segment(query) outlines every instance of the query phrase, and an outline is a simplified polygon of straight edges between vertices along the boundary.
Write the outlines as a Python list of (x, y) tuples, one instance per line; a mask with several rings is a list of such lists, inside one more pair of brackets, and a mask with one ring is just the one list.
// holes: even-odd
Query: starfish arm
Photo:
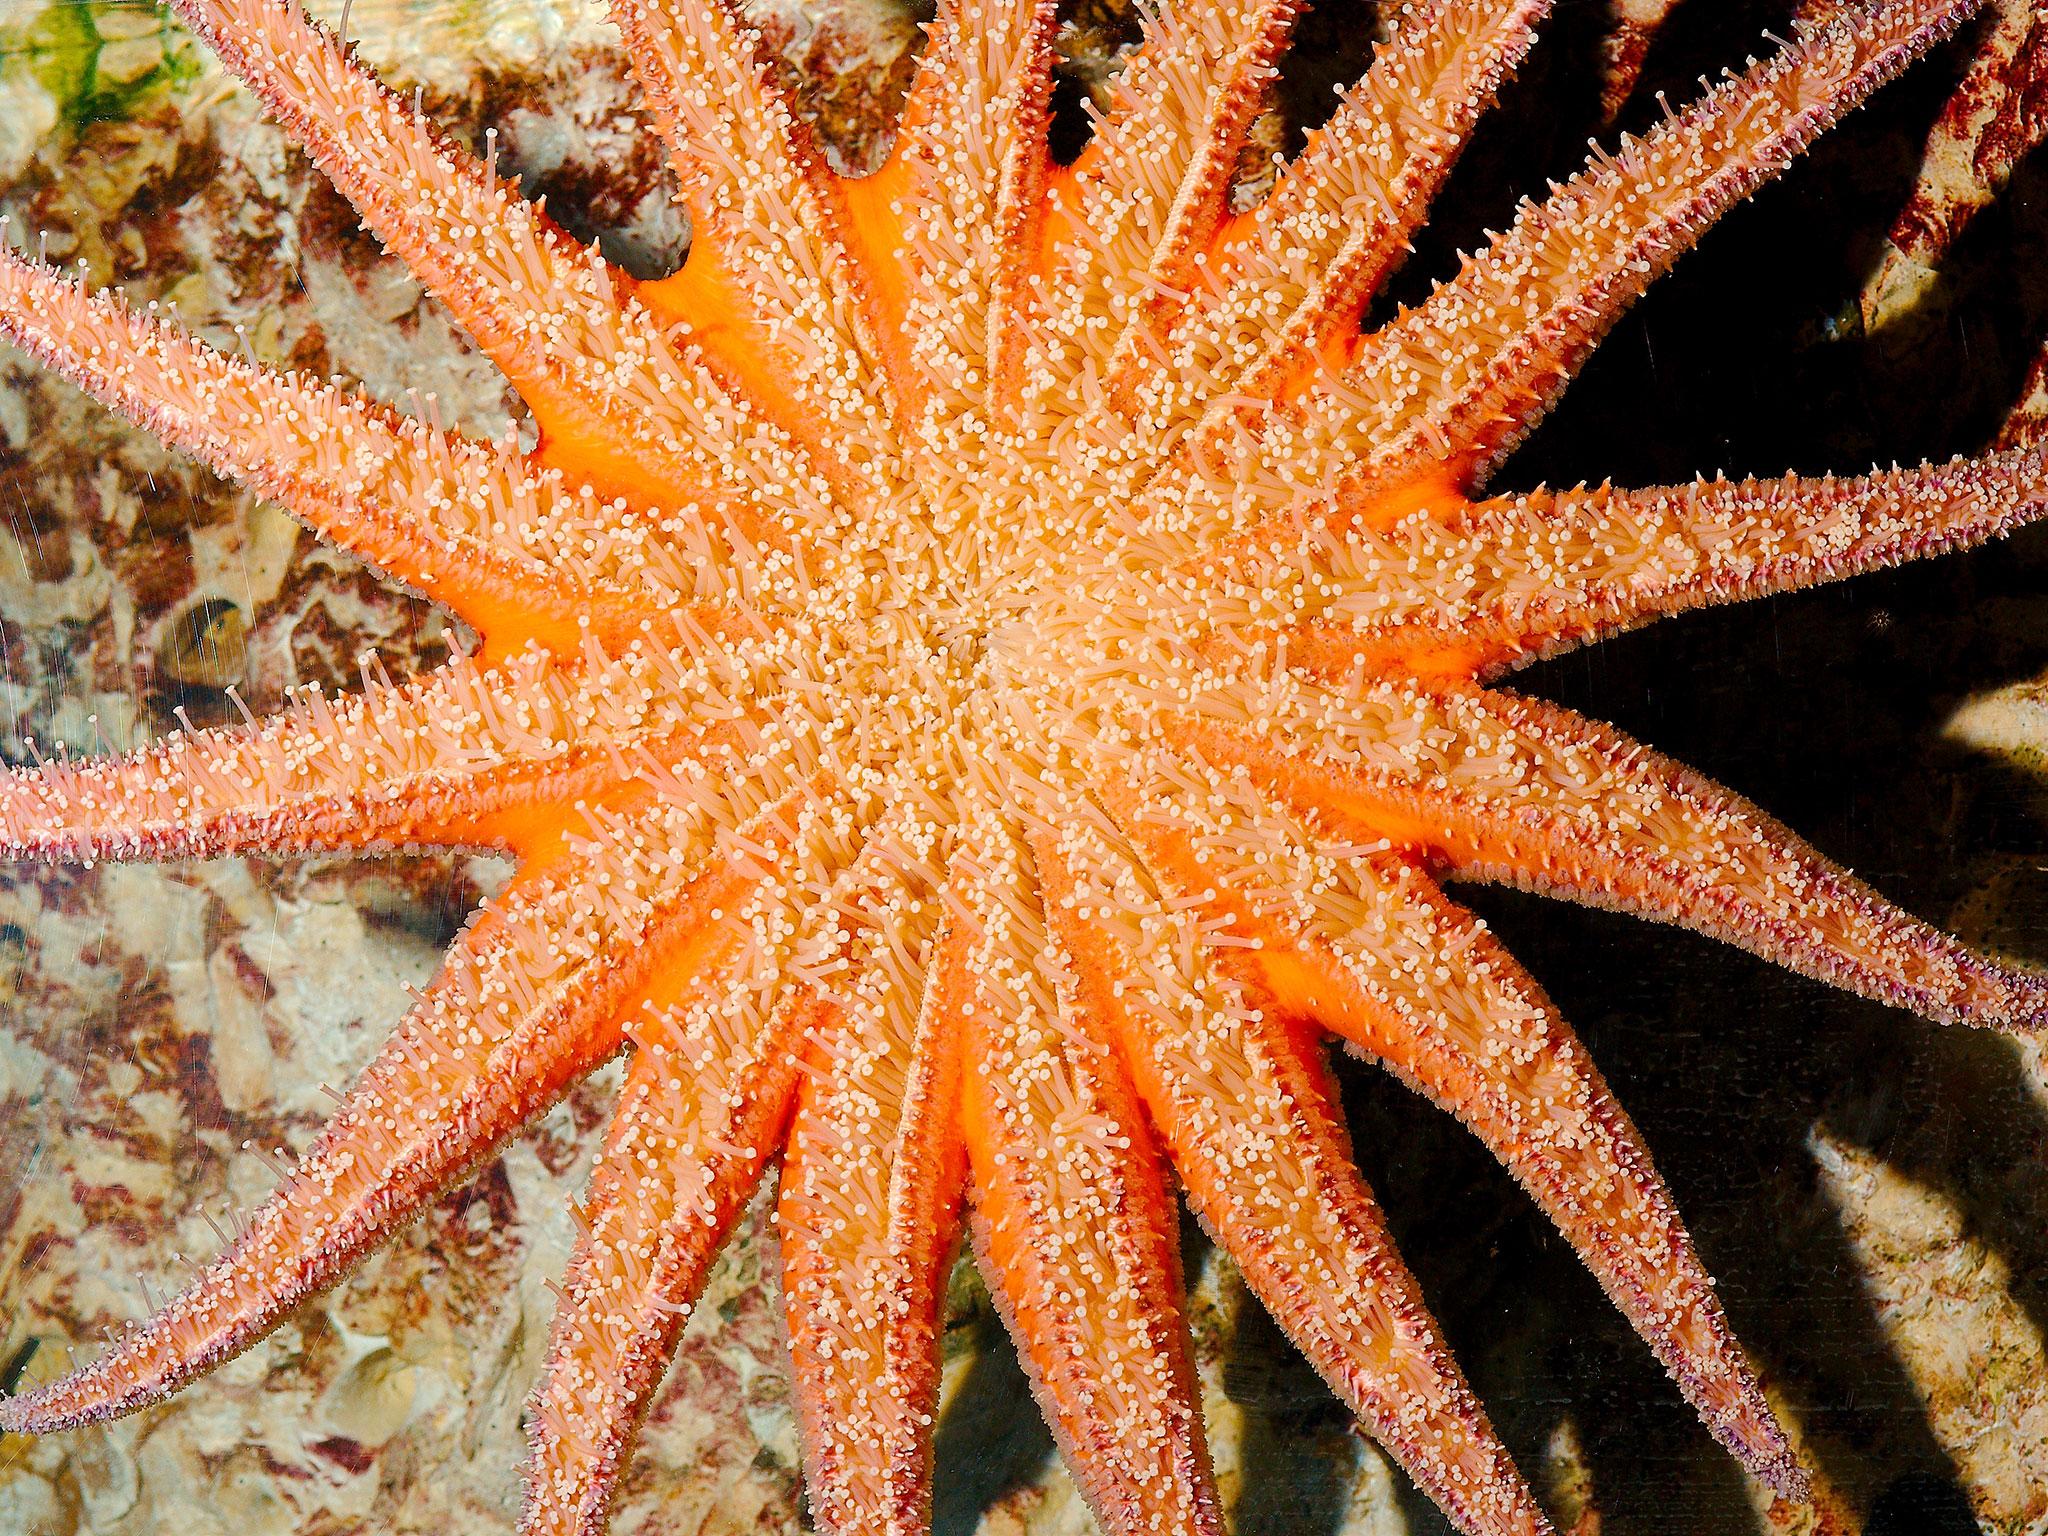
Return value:
[(458, 438), (396, 416), (342, 390), (226, 357), (163, 322), (82, 287), (0, 245), (0, 333), (119, 413), (216, 470), (277, 501), (316, 533), (446, 604), (494, 641), (513, 647), (527, 635), (567, 644), (581, 614), (605, 632), (622, 632), (652, 609), (650, 598), (682, 577), (657, 543), (643, 550), (643, 571), (629, 574), (582, 555), (571, 540), (597, 518), (593, 497), (565, 493), (558, 480), (504, 449)]
[(986, 421), (988, 410), (1013, 404), (1023, 357), (1022, 292), (1039, 241), (1052, 158), (1047, 142), (1055, 6), (1048, 0), (943, 0), (903, 112), (891, 185), (901, 186), (902, 328), (919, 398), (914, 402), (924, 462), (936, 472), (957, 474), (980, 459), (974, 443), (958, 439), (960, 416)]
[(704, 903), (646, 893), (616, 852), (590, 848), (527, 867), (469, 926), (417, 1006), (375, 1058), (321, 1136), (225, 1253), (187, 1290), (92, 1365), (31, 1394), (0, 1403), (0, 1428), (35, 1434), (102, 1420), (153, 1402), (255, 1343), (297, 1304), (327, 1287), (622, 1044), (621, 1013), (662, 964), (688, 950), (717, 919)]
[(1721, 214), (1783, 170), (1810, 141), (1957, 26), (1979, 0), (1876, 0), (1829, 11), (1826, 22), (1799, 25), (1789, 45), (1639, 139), (1630, 138), (1539, 204), (1526, 205), (1515, 222), (1426, 300), (1297, 378), (1298, 394), (1276, 411), (1216, 410), (1146, 496), (1146, 518), (1191, 548), (1205, 547), (1265, 521), (1304, 523), (1333, 512), (1368, 517), (1417, 481), (1464, 490), (1476, 485), (1531, 430), (1613, 323)]
[(1012, 921), (1000, 964), (983, 963), (971, 1021), (963, 1108), (972, 1179), (976, 1259), (1026, 1365), (1034, 1393), (1096, 1520), (1113, 1536), (1161, 1531), (1220, 1536), (1221, 1520), (1202, 1430), (1182, 1303), (1174, 1207), (1134, 1089), (1109, 1040), (1088, 1035), (1080, 1012), (1030, 995), (1044, 989), (1020, 985), (1048, 944), (1042, 926)]
[[(56, 859), (209, 857), (227, 853), (408, 845), (494, 846), (529, 855), (556, 848), (578, 823), (577, 805), (665, 787), (701, 813), (758, 803), (754, 795), (813, 769), (776, 750), (786, 701), (760, 696), (760, 660), (705, 637), (697, 657), (639, 644), (609, 657), (592, 644), (572, 663), (536, 645), (503, 662), (484, 664), (465, 656), (401, 686), (367, 675), (363, 694), (331, 700), (315, 689), (302, 690), (279, 717), (234, 730), (187, 730), (123, 758), (75, 764), (62, 761), (0, 775), (0, 856)], [(746, 789), (720, 780), (739, 775)]]
[(1225, 214), (1247, 129), (1267, 98), (1274, 67), (1300, 9), (1298, 0), (1182, 0), (1148, 16), (1141, 45), (1117, 75), (1107, 109), (1070, 174), (1056, 180), (1048, 234), (1055, 236), (1069, 270), (1055, 270), (1064, 331), (1083, 342), (1076, 354), (1108, 363), (1130, 345), (1126, 327), (1156, 330), (1178, 294), (1195, 281)]
[(1584, 643), (1657, 617), (1814, 586), (1992, 540), (2048, 514), (2048, 463), (2037, 448), (1848, 477), (1697, 481), (1689, 485), (1629, 491), (1601, 488), (1518, 497), (1477, 507), (1471, 526), (1493, 589), (1494, 622), (1474, 613), (1471, 629), (1496, 634), (1488, 670)]
[[(656, 319), (631, 296), (632, 283), (560, 231), (487, 165), (442, 140), (425, 119), (359, 66), (344, 43), (304, 13), (297, 0), (175, 0), (180, 16), (247, 84), (433, 295), (445, 304), (530, 405), (543, 432), (542, 458), (571, 468), (605, 491), (664, 509), (681, 500), (750, 501), (778, 512), (822, 494), (800, 452), (682, 344), (671, 344)], [(800, 504), (807, 522), (820, 514)]]
[(1536, 492), (1469, 505), (1453, 495), (1379, 527), (1362, 521), (1306, 542), (1249, 540), (1224, 558), (1207, 557), (1193, 564), (1212, 621), (1240, 643), (1286, 643), (1290, 662), (1336, 679), (1356, 666), (1430, 676), (1489, 676), (1665, 615), (1821, 584), (1996, 538), (2048, 513), (2048, 468), (2038, 447), (1847, 478), (1716, 479), (1648, 489), (1586, 488)]
[(566, 801), (613, 781), (613, 763), (567, 747), (544, 730), (521, 732), (491, 701), (524, 688), (538, 701), (562, 688), (545, 657), (531, 653), (509, 666), (488, 669), (464, 658), (406, 685), (375, 684), (362, 696), (330, 701), (316, 691), (303, 692), (279, 717), (244, 728), (183, 731), (124, 758), (77, 764), (60, 761), (0, 776), (0, 857), (63, 860), (198, 858), (257, 851), (294, 851), (416, 844), (505, 846), (533, 807)]
[[(681, 892), (673, 937), (616, 1009), (638, 1051), (599, 1164), (551, 1334), (547, 1363), (530, 1399), (523, 1536), (603, 1536), (613, 1489), (707, 1271), (786, 1131), (795, 1095), (800, 1047), (819, 1010), (808, 988), (789, 984), (788, 951), (803, 919), (809, 867), (829, 871), (858, 823), (854, 804), (821, 779), (770, 798), (749, 817), (712, 836), (713, 854), (680, 882), (672, 855), (633, 866), (634, 884)], [(661, 828), (628, 822), (618, 829), (640, 849), (673, 847)]]
[(682, 273), (640, 290), (650, 308), (685, 324), (697, 343), (819, 461), (837, 460), (841, 473), (860, 473), (864, 486), (879, 487), (881, 465), (869, 461), (887, 454), (891, 409), (888, 369), (897, 355), (881, 343), (882, 325), (865, 275), (848, 250), (840, 189), (766, 64), (759, 35), (727, 0), (612, 0), (644, 97), (660, 125), (691, 221), (691, 246)]
[(932, 1428), (938, 1400), (938, 1335), (947, 1267), (955, 1245), (965, 1167), (957, 1115), (962, 1018), (972, 988), (963, 936), (935, 928), (937, 903), (923, 878), (900, 871), (852, 893), (849, 934), (859, 950), (848, 958), (859, 981), (812, 1033), (783, 1168), (778, 1209), (785, 1301), (807, 1490), (814, 1519), (826, 1533), (922, 1536), (929, 1530)]
[(1118, 378), (1136, 409), (1162, 424), (1186, 422), (1218, 395), (1231, 396), (1230, 411), (1290, 394), (1332, 346), (1350, 345), (1365, 306), (1402, 256), (1476, 123), (1528, 49), (1550, 0), (1437, 0), (1404, 13), (1368, 72), (1293, 162), (1266, 199), (1223, 230), (1200, 281), (1181, 283), (1185, 304), (1159, 306), (1154, 334), (1125, 345)]
[(1389, 844), (1473, 878), (1500, 880), (1685, 926), (1722, 938), (1792, 969), (1941, 1021), (2026, 1032), (2048, 1023), (2048, 978), (1994, 961), (1901, 911), (1744, 800), (1607, 727), (1541, 701), (1448, 685), (1437, 691), (1374, 686), (1347, 700), (1311, 687), (1273, 711), (1290, 722), (1265, 731), (1203, 722), (1170, 723), (1168, 735), (1217, 765), (1241, 766), (1338, 835)]
[[(1254, 1293), (1364, 1425), (1467, 1536), (1537, 1536), (1551, 1529), (1459, 1373), (1352, 1160), (1330, 1083), (1313, 1049), (1285, 1022), (1263, 1013), (1207, 960), (1211, 943), (1183, 897), (1153, 873), (1099, 812), (1084, 808), (1063, 822), (1046, 848), (1046, 915), (1074, 970), (1078, 1003), (1115, 1041), (1198, 1215), (1236, 1259)], [(1120, 820), (1145, 814), (1136, 802), (1115, 809)]]
[[(755, 990), (743, 985), (746, 941), (730, 925), (706, 930), (703, 943), (669, 957), (658, 985), (647, 990), (628, 1029), (639, 1045), (597, 1163), (550, 1335), (546, 1365), (526, 1405), (529, 1443), (522, 1536), (603, 1536), (615, 1485), (711, 1266), (782, 1140), (795, 1090), (798, 1042), (813, 1012), (803, 995), (785, 996), (764, 1020)], [(748, 882), (729, 872), (712, 898), (734, 911), (745, 906)]]
[(1225, 964), (1266, 1007), (1323, 1025), (1446, 1109), (1482, 1139), (1557, 1225), (1722, 1442), (1767, 1484), (1796, 1499), (1806, 1496), (1805, 1478), (1723, 1313), (1704, 1268), (1640, 1137), (1568, 1026), (1535, 983), (1476, 918), (1449, 901), (1411, 859), (1392, 853), (1331, 852), (1311, 827), (1265, 803), (1252, 785), (1219, 775), (1206, 797), (1177, 797), (1172, 822), (1158, 816), (1142, 824), (1145, 855), (1181, 889), (1203, 895), (1201, 911), (1233, 940)]

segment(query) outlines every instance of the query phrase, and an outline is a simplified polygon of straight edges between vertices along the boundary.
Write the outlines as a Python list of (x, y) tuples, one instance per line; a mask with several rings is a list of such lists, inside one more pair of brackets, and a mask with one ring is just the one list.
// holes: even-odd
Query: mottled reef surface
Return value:
[[(1692, 937), (1495, 893), (1469, 893), (1574, 1019), (1659, 1158), (1734, 1315), (1847, 1512), (1873, 1535), (2048, 1532), (2048, 1079), (2036, 1054), (1848, 999)], [(501, 867), (481, 858), (0, 871), (0, 1382), (41, 1378), (173, 1287), (271, 1185), (278, 1151), (302, 1146)], [(1981, 202), (1968, 156), (1921, 149), (1970, 52), (1967, 37), (1849, 122), (1786, 181), (1734, 216), (1624, 323), (1503, 483), (1860, 467), (1981, 447), (2020, 400), (2048, 329), (2048, 168), (2038, 154), (1936, 261), (1886, 244), (1898, 215)], [(606, 1074), (269, 1342), (167, 1404), (105, 1429), (0, 1446), (0, 1536), (262, 1536), (510, 1530), (522, 1399), (537, 1362)], [(1968, 557), (1660, 626), (1525, 675), (1523, 684), (1605, 717), (1751, 795), (1910, 906), (1975, 938), (2048, 962), (2048, 532)], [(154, 8), (92, 0), (0, 0), (0, 204), (96, 281), (168, 303), (217, 344), (355, 380), (392, 402), (488, 433), (507, 426), (512, 395), (217, 66)], [(274, 704), (287, 684), (351, 685), (366, 647), (395, 676), (446, 655), (446, 619), (0, 350), (0, 753), (110, 748)], [(1571, 1255), (1473, 1140), (1381, 1075), (1345, 1071), (1359, 1157), (1473, 1381), (1536, 1486), (1581, 1534), (1758, 1532), (1758, 1502)], [(564, 222), (643, 275), (672, 267), (689, 239), (597, 8), (574, 0), (354, 0), (348, 25), (370, 61), (467, 141), (496, 126), (501, 156)], [(719, 1267), (624, 1489), (620, 1535), (797, 1531), (802, 1516), (772, 1270), (753, 1223)], [(1309, 1536), (1439, 1530), (1192, 1227), (1186, 1236), (1205, 1401), (1239, 1532)], [(977, 1282), (957, 1272), (940, 1440), (939, 1532), (1088, 1529)], [(1599, 128), (1604, 28), (1642, 4), (1569, 2), (1463, 168), (1395, 298), (1411, 298)], [(756, 8), (841, 163), (860, 168), (882, 150), (920, 16), (895, 0), (766, 0)], [(1747, 52), (1784, 5), (1694, 3), (1657, 42), (1623, 123)], [(1364, 62), (1374, 14), (1332, 2), (1308, 24), (1259, 144), (1284, 150)], [(1129, 32), (1114, 3), (1077, 0), (1063, 44), (1060, 133), (1078, 143), (1081, 103)]]

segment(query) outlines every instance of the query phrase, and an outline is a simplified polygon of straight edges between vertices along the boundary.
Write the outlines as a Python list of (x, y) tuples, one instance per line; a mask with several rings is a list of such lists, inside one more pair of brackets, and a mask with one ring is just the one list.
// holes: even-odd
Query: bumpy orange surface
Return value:
[(1374, 1434), (1465, 1532), (1538, 1533), (1547, 1523), (1449, 1356), (1350, 1159), (1321, 1056), (1326, 1032), (1380, 1061), (1474, 1129), (1546, 1209), (1729, 1449), (1789, 1499), (1805, 1481), (1634, 1129), (1540, 989), (1440, 887), (1444, 875), (1505, 880), (1686, 925), (1931, 1017), (2029, 1031), (2048, 1019), (2048, 981), (1976, 955), (1890, 906), (1753, 807), (1604, 726), (1491, 685), (1521, 662), (1666, 613), (1828, 579), (1995, 535), (2048, 506), (2039, 451), (1862, 477), (1482, 496), (1483, 484), (1625, 307), (1704, 228), (1973, 9), (1966, 0), (1848, 3), (1522, 213), (1424, 302), (1363, 335), (1359, 318), (1546, 8), (1540, 0), (1423, 0), (1256, 209), (1229, 212), (1241, 141), (1295, 13), (1291, 0), (1178, 0), (1151, 21), (1079, 163), (1055, 169), (1045, 144), (1052, 5), (1034, 0), (942, 4), (888, 167), (852, 184), (822, 166), (723, 0), (615, 3), (695, 225), (684, 272), (648, 285), (615, 274), (384, 90), (290, 0), (175, 0), (515, 384), (541, 426), (537, 452), (462, 440), (317, 383), (233, 360), (13, 253), (0, 258), (0, 327), (56, 369), (469, 620), (483, 648), (415, 681), (336, 701), (307, 693), (267, 724), (176, 737), (123, 762), (50, 765), (0, 781), (0, 852), (55, 860), (454, 843), (508, 849), (520, 864), (294, 1173), (196, 1285), (78, 1374), (0, 1406), (4, 1428), (51, 1432), (137, 1407), (246, 1347), (605, 1058), (631, 1053), (529, 1415), (528, 1531), (593, 1532), (710, 1260), (771, 1159), (812, 1512), (827, 1531), (915, 1533), (927, 1523), (940, 1279), (962, 1218), (1079, 1485), (1112, 1533), (1219, 1529), (1185, 1338), (1170, 1172), (1275, 1316)]

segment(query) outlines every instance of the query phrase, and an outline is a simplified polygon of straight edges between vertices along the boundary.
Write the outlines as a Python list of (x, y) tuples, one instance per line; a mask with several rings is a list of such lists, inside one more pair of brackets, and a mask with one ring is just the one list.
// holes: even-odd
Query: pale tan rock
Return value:
[(96, 61), (98, 78), (110, 85), (134, 85), (163, 66), (165, 56), (161, 41), (153, 36), (140, 36), (110, 42), (99, 50)]

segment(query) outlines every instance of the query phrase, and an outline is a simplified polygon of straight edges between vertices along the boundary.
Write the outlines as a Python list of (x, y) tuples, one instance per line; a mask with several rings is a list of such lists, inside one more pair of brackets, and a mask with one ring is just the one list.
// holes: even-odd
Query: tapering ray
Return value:
[(1106, 368), (1126, 323), (1144, 323), (1192, 282), (1227, 210), (1227, 200), (1247, 129), (1265, 102), (1275, 63), (1300, 9), (1299, 0), (1178, 0), (1146, 18), (1142, 43), (1115, 77), (1110, 102), (1070, 175), (1054, 178), (1049, 226), (1052, 248), (1047, 301), (1062, 311), (1062, 328), (1083, 343), (1070, 365), (1051, 376), (1062, 378), (1085, 357)]
[(776, 1148), (794, 1077), (792, 1042), (767, 1044), (744, 1041), (700, 1080), (659, 1049), (641, 1049), (631, 1062), (579, 1220), (580, 1231), (553, 1325), (545, 1371), (526, 1407), (530, 1448), (521, 1529), (525, 1536), (602, 1536), (616, 1483), (713, 1261)]
[(1111, 1536), (1170, 1531), (1190, 1536), (1221, 1536), (1221, 1519), (1204, 1442), (1182, 1303), (1174, 1206), (1134, 1088), (1110, 1038), (1089, 1035), (1068, 986), (1049, 987), (1038, 966), (1049, 945), (1042, 914), (1010, 904), (988, 912), (974, 959), (963, 1108), (970, 1156), (976, 1259), (1017, 1345), (1042, 1410), (1096, 1519)]
[[(977, 462), (981, 445), (961, 436), (1013, 402), (1022, 354), (1021, 292), (1039, 237), (1051, 160), (1046, 138), (1054, 9), (1053, 0), (942, 0), (901, 119), (893, 165), (882, 174), (880, 186), (903, 188), (900, 229), (901, 329), (919, 396), (910, 401), (928, 468), (947, 473)], [(892, 256), (875, 252), (870, 266), (886, 264)]]
[(1667, 614), (1816, 585), (1995, 538), (2048, 513), (2048, 466), (2038, 448), (1853, 477), (1711, 480), (1639, 490), (1602, 487), (1537, 492), (1469, 505), (1450, 492), (1385, 526), (1354, 522), (1337, 531), (1248, 539), (1223, 555), (1199, 557), (1187, 567), (1204, 591), (1207, 617), (1237, 645), (1285, 643), (1291, 664), (1339, 678), (1358, 666), (1436, 676), (1486, 676)]
[(1201, 794), (1172, 797), (1172, 811), (1140, 823), (1145, 855), (1230, 941), (1222, 962), (1261, 1004), (1334, 1030), (1361, 1053), (1379, 1061), (1473, 1130), (1532, 1194), (1666, 1367), (1714, 1433), (1764, 1482), (1793, 1498), (1804, 1498), (1806, 1479), (1725, 1319), (1708, 1277), (1641, 1139), (1571, 1031), (1536, 984), (1475, 917), (1450, 902), (1409, 856), (1330, 848), (1301, 820), (1261, 803), (1256, 789), (1220, 774)]
[(964, 1167), (957, 1115), (962, 1013), (969, 984), (961, 935), (940, 930), (938, 850), (903, 847), (887, 821), (826, 915), (840, 945), (801, 961), (830, 1008), (810, 1037), (783, 1169), (778, 1208), (785, 1303), (809, 1505), (819, 1528), (835, 1535), (920, 1536), (929, 1526), (932, 1428), (938, 1396), (938, 1336), (947, 1265), (953, 1253)]
[(799, 796), (763, 821), (755, 855), (707, 878), (702, 896), (717, 925), (708, 940), (667, 960), (635, 999), (625, 1024), (638, 1049), (579, 1220), (580, 1231), (551, 1330), (547, 1362), (529, 1403), (524, 1536), (602, 1536), (616, 1482), (713, 1260), (786, 1133), (807, 1034), (825, 1025), (831, 1009), (799, 975), (802, 947), (829, 926), (828, 903), (811, 903), (812, 888), (859, 858), (859, 815), (850, 801)]
[(639, 540), (638, 562), (583, 552), (578, 535), (607, 523), (601, 504), (504, 448), (461, 439), (395, 415), (339, 389), (221, 355), (150, 314), (138, 314), (107, 295), (89, 295), (76, 284), (0, 245), (0, 333), (131, 421), (282, 505), (320, 535), (446, 605), (504, 649), (531, 635), (560, 647), (580, 644), (579, 615), (602, 635), (628, 632), (666, 596), (695, 584), (661, 542)]
[(1199, 278), (1175, 283), (1185, 300), (1166, 294), (1125, 336), (1115, 368), (1119, 383), (1136, 411), (1161, 425), (1187, 423), (1218, 395), (1265, 401), (1288, 393), (1330, 348), (1349, 348), (1365, 305), (1401, 258), (1477, 121), (1529, 47), (1550, 0), (1433, 0), (1402, 12), (1370, 68), (1258, 206), (1227, 225)]
[[(878, 485), (890, 436), (889, 369), (901, 366), (897, 338), (887, 338), (866, 277), (846, 246), (847, 215), (833, 177), (767, 66), (761, 38), (729, 0), (612, 0), (611, 12), (627, 38), (627, 55), (665, 138), (691, 221), (691, 247), (682, 273), (640, 290), (653, 309), (685, 322), (694, 341), (813, 456)], [(869, 358), (884, 367), (879, 381)]]
[(1787, 46), (1639, 139), (1631, 138), (1520, 216), (1427, 300), (1301, 378), (1299, 395), (1278, 411), (1257, 415), (1223, 402), (1146, 498), (1152, 519), (1199, 545), (1268, 518), (1311, 519), (1331, 509), (1370, 517), (1384, 492), (1420, 480), (1470, 491), (1532, 428), (1620, 314), (1725, 211), (1781, 171), (1814, 138), (1958, 25), (1979, 0), (1872, 0), (1831, 10), (1825, 24), (1800, 24)]
[(732, 895), (733, 870), (720, 866), (693, 883), (630, 868), (618, 849), (591, 846), (530, 864), (470, 924), (414, 1010), (378, 1054), (311, 1149), (227, 1249), (188, 1290), (119, 1341), (98, 1362), (35, 1392), (0, 1402), (0, 1428), (38, 1434), (107, 1418), (154, 1401), (255, 1343), (295, 1306), (328, 1286), (624, 1042), (619, 1017), (659, 968), (686, 968), (699, 951), (725, 941), (719, 912)]
[(583, 672), (536, 648), (493, 667), (463, 657), (406, 684), (374, 683), (361, 695), (333, 699), (304, 690), (276, 717), (242, 728), (181, 731), (125, 757), (76, 763), (64, 759), (0, 775), (0, 857), (54, 859), (199, 858), (234, 853), (413, 845), (539, 847), (573, 822), (572, 802), (615, 795), (652, 769), (671, 779), (710, 758), (733, 770), (746, 762), (734, 754), (742, 733), (714, 715), (702, 721), (617, 719), (612, 696), (635, 675), (630, 664)]
[(1390, 845), (1472, 877), (1499, 880), (1698, 929), (1796, 970), (1939, 1020), (2026, 1031), (2048, 1024), (2048, 977), (1999, 963), (1897, 909), (1750, 803), (1603, 725), (1541, 701), (1449, 684), (1436, 691), (1370, 684), (1347, 698), (1302, 681), (1270, 705), (1266, 728), (1185, 720), (1167, 723), (1166, 734), (1214, 764), (1249, 768), (1335, 835)]
[(822, 980), (844, 961), (846, 897), (869, 881), (876, 799), (803, 789), (789, 794), (726, 842), (739, 856), (706, 895), (719, 926), (719, 944), (676, 956), (640, 995), (626, 1027), (640, 1050), (596, 1176), (544, 1372), (531, 1400), (525, 1531), (531, 1536), (602, 1532), (614, 1484), (711, 1262), (771, 1155), (783, 1145), (808, 1044), (831, 1031), (842, 1004), (827, 995)]
[(435, 297), (445, 304), (528, 402), (543, 432), (541, 455), (605, 490), (663, 510), (685, 503), (747, 504), (772, 523), (784, 515), (814, 524), (823, 518), (811, 469), (791, 443), (681, 345), (632, 297), (632, 283), (560, 231), (494, 170), (444, 141), (421, 116), (360, 67), (344, 44), (291, 0), (173, 0), (180, 15), (243, 80)]
[(1212, 933), (1139, 862), (1119, 835), (1078, 808), (1049, 837), (1041, 867), (1048, 921), (1073, 965), (1079, 1005), (1114, 1038), (1197, 1212), (1236, 1259), (1256, 1295), (1376, 1438), (1468, 1536), (1538, 1536), (1548, 1524), (1452, 1361), (1353, 1164), (1330, 1084), (1311, 1044), (1291, 1025), (1260, 1010), (1214, 962)]

